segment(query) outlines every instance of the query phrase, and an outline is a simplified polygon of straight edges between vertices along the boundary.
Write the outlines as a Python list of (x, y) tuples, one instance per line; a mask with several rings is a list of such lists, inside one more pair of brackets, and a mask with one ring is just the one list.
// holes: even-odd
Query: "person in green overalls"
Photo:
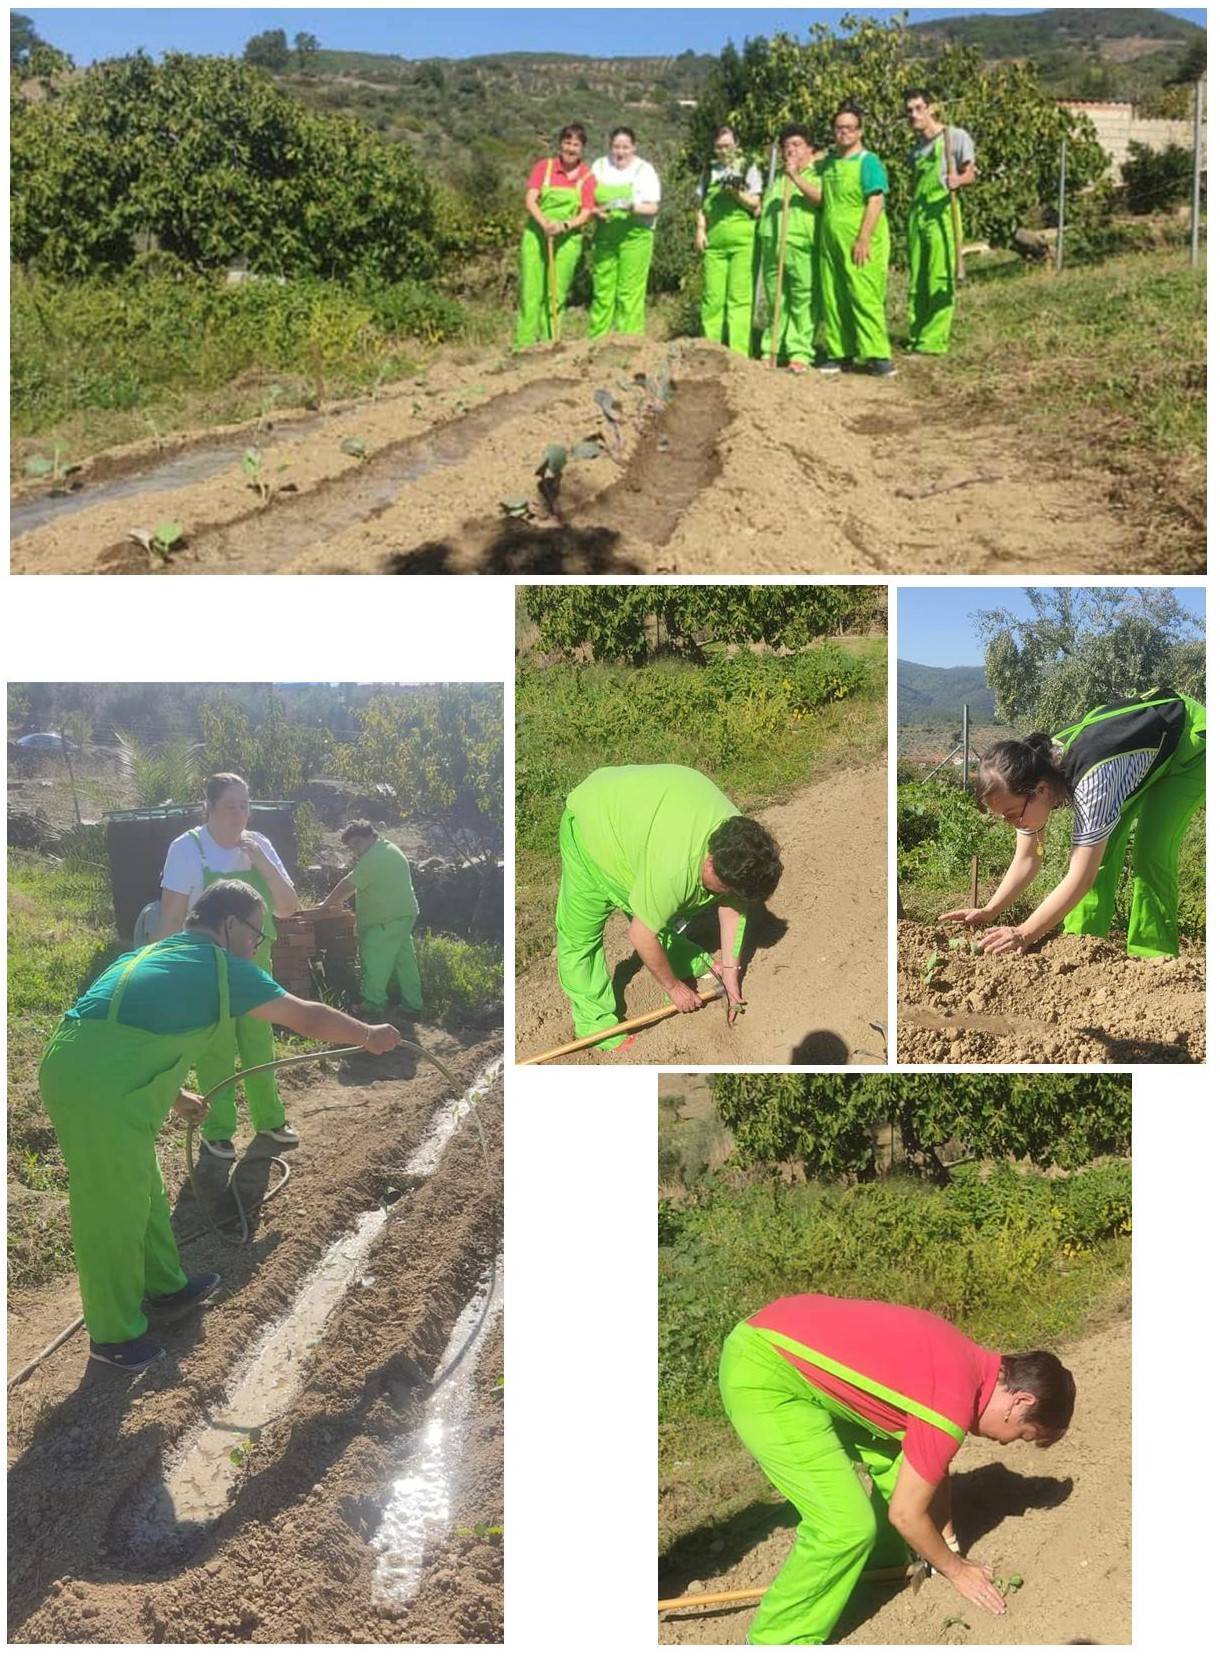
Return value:
[(868, 374), (890, 378), (894, 373), (886, 316), (890, 234), (884, 205), (889, 181), (882, 161), (862, 144), (862, 113), (853, 102), (841, 105), (834, 118), (834, 153), (818, 162), (816, 171), (822, 212), (819, 240), (819, 289), (826, 357), (818, 365), (820, 373), (835, 374), (854, 362)]
[(926, 89), (911, 89), (904, 94), (906, 117), (917, 141), (910, 155), (913, 187), (908, 226), (908, 351), (920, 354), (936, 355), (948, 353), (956, 289), (956, 254), (951, 210), (952, 192), (972, 185), (976, 178), (974, 142), (968, 132), (937, 119), (932, 112), (932, 97)]
[[(798, 375), (807, 373), (813, 358), (815, 319), (815, 249), (818, 238), (818, 208), (822, 194), (816, 171), (818, 159), (807, 127), (789, 123), (778, 135), (783, 168), (763, 197), (758, 234), (765, 300), (765, 324), (760, 345), (760, 356), (768, 360), (772, 351), (781, 240), (784, 248), (783, 288), (780, 298), (777, 364)], [(784, 203), (788, 203), (786, 236), (784, 230)]]
[[(939, 1316), (919, 1308), (809, 1293), (779, 1299), (736, 1326), (724, 1341), (719, 1372), (721, 1397), (731, 1424), (768, 1479), (796, 1508), (799, 1518), (791, 1552), (758, 1606), (746, 1642), (767, 1645), (827, 1643), (865, 1569), (894, 1568), (921, 1556), (970, 1603), (997, 1616), (1006, 1612), (989, 1564), (963, 1556), (954, 1531), (950, 1492), (950, 1465), (968, 1433), (1004, 1445), (1023, 1441), (1048, 1449), (1064, 1436), (1074, 1415), (1075, 1379), (1053, 1352), (1039, 1350), (1006, 1354), (980, 1347)], [(859, 1466), (869, 1475), (869, 1492), (856, 1472)]]
[[(537, 162), (529, 177), (524, 199), (527, 218), (520, 246), (518, 314), (514, 344), (517, 349), (553, 339), (580, 259), (582, 246), (581, 228), (590, 219), (594, 203), (594, 176), (582, 159), (588, 135), (581, 123), (570, 123), (560, 132), (557, 155)], [(553, 268), (554, 291), (550, 288)], [(553, 251), (548, 257), (548, 242)]]
[(701, 325), (704, 338), (725, 344), (737, 354), (749, 356), (753, 316), (756, 221), (760, 212), (763, 184), (759, 168), (740, 155), (732, 126), (718, 127), (713, 142), (714, 159), (697, 187), (696, 251), (702, 255)]
[(235, 1017), (280, 1024), (305, 1037), (388, 1052), (402, 1039), (392, 1025), (368, 1025), (322, 1004), (289, 996), (255, 961), (267, 918), (261, 897), (248, 882), (224, 879), (208, 885), (176, 933), (113, 961), (61, 1019), (42, 1057), (38, 1085), (67, 1164), (72, 1237), (91, 1358), (134, 1374), (166, 1354), (148, 1334), (146, 1307), (158, 1316), (178, 1314), (208, 1299), (221, 1282), (216, 1272), (187, 1276), (181, 1265), (156, 1152), (156, 1137), (170, 1110), (196, 1124), (204, 1117), (200, 1095), (182, 1090), (189, 1071), (222, 1032), (232, 1053)]
[[(740, 1003), (741, 954), (747, 905), (768, 899), (783, 871), (776, 842), (765, 827), (743, 815), (713, 782), (693, 769), (677, 765), (611, 766), (595, 771), (568, 795), (559, 830), (561, 875), (556, 912), (558, 977), (571, 1006), (577, 1036), (587, 1035), (620, 1021), (602, 942), (605, 923), (615, 909), (630, 915), (629, 938), (645, 966), (681, 1013), (700, 1010), (702, 1002), (684, 980), (714, 971), (725, 987), (730, 1024)], [(683, 919), (714, 903), (718, 910), (721, 953), (716, 961), (683, 934)], [(600, 1044), (606, 1049), (622, 1044), (618, 1036)]]
[(421, 982), (411, 935), (419, 913), (408, 859), (398, 846), (380, 836), (369, 821), (348, 823), (340, 838), (357, 858), (354, 868), (337, 884), (320, 905), (322, 909), (338, 907), (354, 894), (361, 967), (361, 1011), (368, 1016), (384, 1016), (391, 980), (398, 980), (403, 1015), (413, 1018), (423, 1011)]
[(608, 154), (594, 162), (595, 199), (594, 216), (598, 221), (592, 238), (591, 257), (592, 294), (588, 332), (591, 339), (610, 333), (644, 335), (648, 275), (652, 259), (656, 222), (661, 200), (661, 181), (652, 165), (637, 155), (634, 130), (620, 126), (611, 133)]
[[(244, 778), (232, 773), (215, 773), (204, 784), (204, 824), (177, 837), (169, 847), (164, 865), (159, 916), (149, 935), (154, 941), (179, 931), (187, 913), (208, 886), (218, 880), (237, 877), (252, 885), (264, 902), (267, 917), (255, 962), (269, 974), (276, 917), (283, 918), (297, 912), (297, 894), (285, 866), (267, 836), (249, 830), (250, 792)], [(240, 1016), (220, 1030), (214, 1043), (199, 1053), (195, 1071), (200, 1090), (206, 1093), (233, 1072), (271, 1061), (275, 1056), (273, 1032), (268, 1024)], [(292, 1148), (300, 1142), (296, 1130), (288, 1123), (273, 1071), (248, 1077), (243, 1085), (253, 1128), (282, 1146)], [(199, 1137), (203, 1152), (217, 1159), (231, 1161), (237, 1157), (233, 1139), (237, 1123), (236, 1088), (228, 1088), (215, 1096)]]
[[(985, 906), (949, 911), (940, 919), (973, 927), (987, 926), (980, 941), (986, 953), (1025, 952), (1062, 921), (1066, 934), (1108, 936), (1129, 840), (1132, 844), (1132, 879), (1126, 951), (1141, 958), (1175, 957), (1179, 952), (1178, 865), (1182, 837), (1204, 801), (1206, 714), (1201, 703), (1172, 691), (1152, 690), (1093, 708), (1076, 723), (1053, 737), (1045, 732), (995, 744), (980, 759), (977, 784), (979, 806), (1007, 821), (1018, 834), (1014, 857), (1001, 883)], [(1070, 860), (1064, 878), (1021, 925), (996, 927), (992, 923), (1042, 874), (1046, 827), (1052, 810), (1063, 807), (1073, 812)]]

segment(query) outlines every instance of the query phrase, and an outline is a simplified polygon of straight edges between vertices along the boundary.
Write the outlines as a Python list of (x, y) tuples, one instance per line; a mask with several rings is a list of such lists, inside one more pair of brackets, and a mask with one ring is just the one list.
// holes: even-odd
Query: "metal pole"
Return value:
[(1190, 263), (1192, 267), (1197, 266), (1198, 258), (1202, 157), (1202, 112), (1204, 83), (1201, 78), (1195, 85), (1193, 176), (1191, 222)]
[(1056, 272), (1062, 271), (1063, 263), (1065, 219), (1066, 176), (1067, 166), (1067, 139), (1065, 135), (1061, 142), (1058, 210), (1058, 224), (1056, 254)]
[(962, 740), (962, 783), (964, 791), (969, 789), (970, 732), (970, 718), (968, 702), (963, 707)]

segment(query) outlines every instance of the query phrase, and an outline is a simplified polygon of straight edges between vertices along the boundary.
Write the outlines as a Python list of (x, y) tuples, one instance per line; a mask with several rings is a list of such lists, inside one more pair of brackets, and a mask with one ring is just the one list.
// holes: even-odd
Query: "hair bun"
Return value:
[(1022, 738), (1022, 745), (1036, 753), (1050, 757), (1053, 751), (1053, 743), (1051, 735), (1045, 732), (1034, 732)]

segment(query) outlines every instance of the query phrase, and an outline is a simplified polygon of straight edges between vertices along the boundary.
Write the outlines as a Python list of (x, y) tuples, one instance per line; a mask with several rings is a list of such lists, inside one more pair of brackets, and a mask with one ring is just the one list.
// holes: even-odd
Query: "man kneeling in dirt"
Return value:
[[(742, 815), (717, 786), (694, 769), (673, 765), (607, 767), (594, 772), (569, 795), (559, 829), (562, 870), (556, 913), (558, 980), (572, 1006), (577, 1036), (589, 1035), (618, 1021), (614, 992), (605, 959), (603, 933), (607, 917), (616, 909), (630, 916), (629, 939), (644, 963), (680, 1012), (698, 1011), (703, 1002), (684, 979), (715, 972), (725, 988), (729, 1023), (742, 1002), (740, 957), (747, 904), (765, 901), (774, 891), (783, 870), (775, 840), (761, 824)], [(715, 901), (718, 909), (721, 949), (717, 961), (682, 934), (681, 920)], [(619, 1036), (600, 1043), (605, 1049), (621, 1044)]]
[[(1048, 1448), (1065, 1434), (1073, 1415), (1076, 1383), (1057, 1357), (1043, 1350), (1008, 1356), (977, 1346), (946, 1321), (926, 1311), (878, 1302), (808, 1294), (779, 1299), (736, 1327), (725, 1341), (720, 1368), (720, 1391), (731, 1424), (770, 1480), (801, 1514), (792, 1551), (761, 1602), (747, 1639), (754, 1644), (826, 1643), (865, 1569), (903, 1568), (916, 1553), (948, 1580), (965, 1599), (999, 1616), (1006, 1609), (989, 1565), (960, 1556), (951, 1521), (949, 1465), (968, 1432), (1004, 1444), (1020, 1440)], [(871, 1498), (856, 1472), (859, 1465), (870, 1475)]]

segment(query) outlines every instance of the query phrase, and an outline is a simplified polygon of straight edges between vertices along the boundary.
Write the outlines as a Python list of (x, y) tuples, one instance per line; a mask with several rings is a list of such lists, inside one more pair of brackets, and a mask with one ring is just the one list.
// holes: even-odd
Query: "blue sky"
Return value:
[[(848, 6), (831, 9), (751, 9), (742, 7), (607, 11), (604, 7), (590, 8), (590, 26), (583, 40), (573, 6), (555, 10), (355, 8), (349, 10), (210, 8), (16, 8), (32, 19), (39, 34), (84, 65), (98, 58), (121, 56), (142, 47), (155, 57), (170, 49), (200, 54), (240, 55), (247, 39), (267, 29), (283, 28), (290, 38), (299, 31), (314, 33), (326, 48), (398, 54), (410, 58), (433, 56), (457, 57), (509, 51), (561, 50), (640, 55), (676, 54), (686, 49), (717, 53), (730, 38), (739, 46), (746, 36), (786, 31), (800, 37), (813, 21), (836, 25)], [(983, 9), (1014, 15), (1045, 8), (913, 8), (912, 20), (972, 15)], [(1207, 14), (1203, 8), (1163, 8), (1175, 15), (1203, 25)], [(859, 15), (883, 18), (897, 15), (897, 8), (854, 8)]]
[[(969, 617), (972, 612), (1003, 607), (1024, 618), (1033, 614), (1023, 588), (972, 587), (962, 588), (936, 586), (898, 589), (898, 656), (904, 660), (936, 668), (981, 665), (982, 652)], [(1204, 615), (1204, 590), (1200, 587), (1172, 588), (1182, 605), (1202, 619)]]

